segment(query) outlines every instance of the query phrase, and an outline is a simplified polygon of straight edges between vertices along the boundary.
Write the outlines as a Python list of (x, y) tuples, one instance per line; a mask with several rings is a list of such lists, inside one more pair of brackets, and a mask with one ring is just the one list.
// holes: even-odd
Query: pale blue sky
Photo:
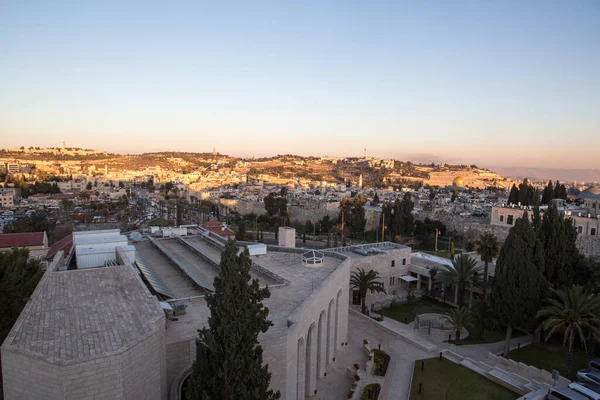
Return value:
[(0, 2), (0, 147), (68, 145), (131, 153), (162, 150), (217, 151), (235, 155), (267, 155), (286, 153), (309, 155), (361, 155), (366, 146), (370, 155), (423, 161), (475, 163), (486, 166), (506, 165), (575, 168), (600, 168), (598, 157), (600, 145), (600, 1), (294, 1), (186, 2), (80, 1), (60, 2), (5, 0)]

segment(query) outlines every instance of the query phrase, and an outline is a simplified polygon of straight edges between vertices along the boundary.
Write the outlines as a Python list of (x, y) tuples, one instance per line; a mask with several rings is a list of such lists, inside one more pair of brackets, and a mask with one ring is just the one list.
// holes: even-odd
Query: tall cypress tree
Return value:
[(561, 198), (560, 183), (558, 179), (554, 187), (554, 198)]
[(273, 323), (267, 319), (269, 311), (261, 302), (270, 296), (269, 288), (260, 289), (258, 279), (250, 280), (250, 272), (251, 261), (247, 248), (238, 256), (235, 241), (229, 240), (221, 256), (220, 273), (214, 280), (214, 292), (205, 297), (211, 313), (208, 322), (208, 326), (199, 330), (197, 341), (196, 359), (193, 366), (188, 394), (189, 399), (255, 400), (278, 399), (280, 394), (269, 389), (271, 376), (267, 365), (263, 365), (263, 351), (258, 341), (258, 335), (267, 331)]
[(547, 185), (544, 189), (542, 197), (542, 204), (546, 205), (550, 203), (554, 198), (554, 191), (553, 184), (551, 180), (549, 180)]
[(555, 288), (570, 286), (574, 283), (580, 257), (579, 251), (576, 246), (576, 242), (577, 234), (571, 218), (566, 219), (563, 215), (559, 214), (558, 210), (555, 204), (550, 204), (543, 217), (541, 228), (538, 233), (538, 236), (543, 245), (545, 258), (545, 268), (544, 275), (549, 284)]
[(519, 190), (515, 184), (513, 184), (513, 186), (511, 188), (508, 200), (508, 204), (517, 204), (519, 200)]
[(544, 286), (543, 272), (544, 268), (544, 257), (542, 245), (528, 220), (527, 211), (522, 218), (517, 219), (514, 226), (510, 230), (509, 234), (501, 250), (497, 261), (494, 279), (492, 283), (491, 298), (490, 303), (500, 320), (507, 326), (504, 352), (504, 356), (508, 357), (509, 346), (513, 327), (524, 327), (528, 325), (540, 307)]

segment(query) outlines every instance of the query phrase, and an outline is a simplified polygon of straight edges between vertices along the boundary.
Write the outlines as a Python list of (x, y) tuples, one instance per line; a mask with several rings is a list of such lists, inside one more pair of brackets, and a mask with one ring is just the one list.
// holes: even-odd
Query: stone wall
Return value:
[(584, 236), (578, 235), (577, 241), (577, 245), (579, 249), (585, 256), (590, 257), (600, 258), (600, 237)]
[(166, 399), (167, 395), (164, 341), (164, 319), (160, 319), (156, 324), (161, 328), (136, 345), (121, 353), (79, 362), (64, 364), (55, 364), (43, 358), (32, 357), (11, 351), (2, 351), (2, 367), (4, 375), (4, 389), (5, 399), (79, 399), (83, 398), (106, 399)]
[(489, 219), (474, 217), (464, 217), (457, 215), (433, 212), (421, 212), (417, 218), (417, 219), (422, 220), (429, 218), (433, 220), (439, 220), (446, 225), (448, 232), (456, 232), (469, 240), (477, 239), (483, 232), (490, 232), (496, 236), (500, 242), (504, 241), (508, 235), (509, 227), (496, 226), (489, 224)]

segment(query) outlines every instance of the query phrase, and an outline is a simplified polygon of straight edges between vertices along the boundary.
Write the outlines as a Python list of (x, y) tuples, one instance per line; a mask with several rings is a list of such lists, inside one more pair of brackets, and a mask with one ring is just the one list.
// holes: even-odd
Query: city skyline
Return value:
[(0, 66), (0, 133), (3, 147), (58, 146), (63, 142), (122, 154), (156, 151), (217, 151), (236, 156), (291, 154), (323, 156), (361, 156), (365, 146), (371, 156), (421, 162), (473, 164), (490, 168), (509, 166), (598, 169), (597, 159), (600, 94), (600, 25), (600, 5), (591, 1), (572, 4), (555, 1), (494, 4), (467, 1), (450, 6), (441, 2), (432, 7), (421, 4), (306, 3), (293, 5), (276, 4), (184, 5), (168, 10), (156, 3), (86, 5), (75, 2), (30, 6), (26, 2), (1, 5), (0, 48), (6, 59)]

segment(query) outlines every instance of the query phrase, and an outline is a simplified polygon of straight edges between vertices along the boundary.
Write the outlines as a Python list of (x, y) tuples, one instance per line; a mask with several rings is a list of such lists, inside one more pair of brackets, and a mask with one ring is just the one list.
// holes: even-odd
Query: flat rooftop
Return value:
[(354, 259), (357, 258), (362, 258), (384, 254), (391, 250), (410, 249), (410, 247), (392, 242), (378, 242), (378, 243), (354, 245), (327, 249), (321, 251), (327, 251), (339, 253)]
[(165, 316), (155, 297), (144, 287), (132, 266), (119, 266), (57, 272), (47, 271), (3, 344), (3, 350), (9, 350), (44, 358), (49, 362), (65, 364), (103, 357), (128, 348), (152, 334), (157, 320)]
[[(258, 278), (263, 283), (268, 279), (271, 294), (270, 298), (264, 301), (265, 306), (269, 308), (269, 317), (274, 325), (265, 334), (261, 335), (261, 339), (273, 338), (285, 334), (288, 328), (287, 321), (296, 308), (314, 292), (321, 284), (344, 261), (338, 257), (325, 254), (323, 263), (317, 266), (307, 266), (302, 264), (301, 258), (303, 251), (274, 247), (269, 247), (266, 255), (251, 256), (251, 260), (259, 266), (287, 280), (288, 284), (279, 284), (272, 278), (256, 270), (251, 270), (251, 275)], [(207, 324), (210, 313), (204, 298), (194, 298), (182, 302), (187, 305), (186, 314), (176, 316), (176, 321), (167, 320), (167, 344), (193, 339), (197, 337), (197, 329)], [(139, 254), (160, 276), (165, 283), (176, 295), (183, 294), (190, 296), (201, 296), (201, 291), (186, 292), (185, 279), (180, 274), (177, 266), (169, 262), (152, 243), (144, 241), (135, 244)], [(206, 256), (215, 257), (220, 261), (220, 250), (208, 245), (199, 238), (187, 237), (186, 241), (191, 243)], [(186, 257), (193, 256), (200, 260), (199, 255), (187, 250)], [(180, 243), (176, 246), (170, 247), (169, 250), (182, 249), (178, 246), (186, 247)], [(215, 268), (215, 275), (219, 272)], [(182, 289), (179, 285), (184, 285)]]

